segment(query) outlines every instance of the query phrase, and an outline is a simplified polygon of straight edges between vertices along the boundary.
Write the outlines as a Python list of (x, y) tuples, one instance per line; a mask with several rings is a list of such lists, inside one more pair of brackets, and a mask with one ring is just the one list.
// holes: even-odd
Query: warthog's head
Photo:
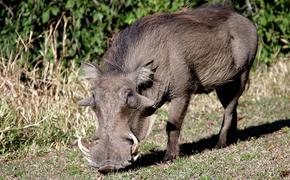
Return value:
[(134, 72), (118, 74), (106, 73), (102, 73), (99, 68), (90, 64), (85, 63), (81, 64), (85, 74), (85, 79), (89, 80), (92, 86), (92, 96), (79, 101), (79, 105), (86, 106), (91, 106), (97, 117), (99, 125), (92, 144), (87, 147), (83, 145), (80, 138), (77, 145), (84, 154), (90, 165), (99, 169), (99, 171), (107, 172), (113, 170), (123, 168), (131, 164), (137, 157), (137, 150), (139, 141), (145, 137), (150, 126), (146, 117), (150, 115), (154, 112), (154, 102), (146, 97), (137, 92), (138, 86), (145, 84), (152, 80), (153, 73), (145, 66), (138, 69)]

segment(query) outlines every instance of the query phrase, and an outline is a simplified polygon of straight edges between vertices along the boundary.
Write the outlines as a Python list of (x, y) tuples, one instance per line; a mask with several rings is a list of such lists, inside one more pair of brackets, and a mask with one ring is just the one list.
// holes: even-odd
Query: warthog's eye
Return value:
[(95, 105), (96, 107), (101, 100), (101, 96), (99, 96), (94, 90), (91, 94), (91, 96), (95, 103)]
[(96, 100), (95, 93), (93, 91), (91, 94), (91, 98), (93, 102), (93, 106), (96, 107), (97, 103), (96, 105)]

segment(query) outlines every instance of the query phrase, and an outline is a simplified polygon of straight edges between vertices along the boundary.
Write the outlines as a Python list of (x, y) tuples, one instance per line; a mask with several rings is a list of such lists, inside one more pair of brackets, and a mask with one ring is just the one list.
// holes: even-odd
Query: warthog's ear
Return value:
[(138, 90), (142, 89), (146, 89), (148, 87), (152, 85), (154, 78), (154, 73), (155, 69), (153, 67), (153, 60), (150, 61), (144, 65), (140, 67), (134, 72), (129, 75), (130, 79), (132, 79), (136, 84), (136, 86)]
[(85, 79), (91, 82), (91, 81), (95, 81), (96, 80), (102, 76), (102, 72), (101, 71), (98, 67), (93, 65), (89, 63), (82, 62), (81, 67), (82, 71), (83, 69), (83, 74), (81, 76)]
[(94, 106), (95, 104), (94, 98), (92, 97), (88, 97), (90, 98), (86, 98), (82, 100), (78, 101), (78, 105), (83, 106)]

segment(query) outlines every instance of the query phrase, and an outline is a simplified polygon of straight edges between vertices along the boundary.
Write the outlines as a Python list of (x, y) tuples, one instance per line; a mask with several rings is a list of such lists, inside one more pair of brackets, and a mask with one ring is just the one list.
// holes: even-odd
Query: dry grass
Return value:
[[(0, 57), (0, 130), (0, 154), (11, 157), (19, 156), (19, 151), (32, 152), (37, 152), (41, 146), (46, 146), (54, 148), (59, 148), (66, 144), (79, 134), (85, 134), (85, 130), (94, 128), (93, 121), (93, 116), (89, 109), (80, 109), (76, 104), (77, 100), (88, 93), (86, 84), (81, 83), (78, 77), (79, 69), (72, 62), (69, 69), (62, 70), (62, 60), (66, 50), (65, 40), (66, 36), (63, 37), (62, 49), (57, 49), (56, 43), (58, 23), (53, 27), (51, 26), (50, 30), (42, 34), (45, 36), (44, 49), (40, 51), (41, 56), (34, 67), (28, 66), (26, 59), (22, 64), (25, 53), (32, 39), (25, 41), (19, 35), (18, 44), (18, 51), (7, 59)], [(49, 51), (53, 51), (53, 59), (47, 59)], [(61, 55), (57, 54), (61, 51)]]
[(257, 71), (251, 74), (255, 75), (251, 78), (251, 85), (249, 90), (247, 93), (258, 97), (261, 96), (269, 96), (278, 95), (289, 94), (290, 92), (290, 87), (288, 82), (290, 82), (290, 60), (288, 59), (283, 60), (285, 61), (281, 60), (279, 61), (275, 64), (269, 68), (265, 67), (259, 67)]

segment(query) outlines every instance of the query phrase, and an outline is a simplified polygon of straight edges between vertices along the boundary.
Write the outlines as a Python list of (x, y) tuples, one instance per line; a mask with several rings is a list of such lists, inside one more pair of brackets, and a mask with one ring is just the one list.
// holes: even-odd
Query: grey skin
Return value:
[(147, 136), (153, 124), (149, 116), (166, 102), (171, 102), (166, 130), (168, 137), (167, 149), (164, 160), (171, 160), (180, 154), (178, 142), (182, 125), (188, 106), (192, 94), (209, 93), (215, 90), (224, 109), (223, 122), (219, 133), (219, 137), (216, 147), (220, 148), (237, 141), (237, 110), (238, 100), (244, 90), (249, 78), (250, 68), (256, 55), (257, 45), (257, 32), (255, 26), (246, 18), (226, 7), (210, 5), (198, 8), (194, 10), (186, 10), (179, 12), (167, 14), (157, 14), (145, 17), (139, 20), (119, 33), (113, 38), (113, 42), (103, 58), (105, 62), (101, 68), (83, 62), (82, 67), (85, 73), (85, 77), (92, 85), (92, 96), (79, 102), (80, 105), (92, 107), (98, 119), (99, 126), (95, 136), (94, 142), (86, 148), (79, 139), (79, 146), (89, 163), (103, 172), (124, 168), (132, 163), (136, 157), (137, 151), (137, 144)]

